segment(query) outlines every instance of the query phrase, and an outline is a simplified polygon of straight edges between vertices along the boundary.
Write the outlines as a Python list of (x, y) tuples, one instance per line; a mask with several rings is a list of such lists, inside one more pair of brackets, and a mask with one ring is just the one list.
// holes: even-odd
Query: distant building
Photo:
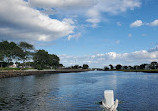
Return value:
[(9, 68), (17, 68), (17, 66), (14, 62), (14, 64), (9, 66)]

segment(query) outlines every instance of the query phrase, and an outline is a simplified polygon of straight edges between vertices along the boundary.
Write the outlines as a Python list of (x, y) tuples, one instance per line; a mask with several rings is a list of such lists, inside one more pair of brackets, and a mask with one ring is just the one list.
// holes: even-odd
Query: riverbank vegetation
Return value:
[(3, 41), (1, 42), (0, 43), (0, 70), (8, 70), (15, 69), (13, 70), (26, 69), (31, 68), (40, 69), (40, 70), (45, 68), (47, 69), (58, 68), (63, 65), (59, 63), (60, 61), (59, 57), (57, 55), (53, 54), (49, 54), (47, 51), (43, 50), (36, 50), (32, 44), (25, 42), (16, 43), (14, 42)]
[(149, 64), (145, 64), (145, 63), (140, 65), (128, 66), (124, 66), (120, 64), (118, 64), (115, 66), (114, 67), (111, 63), (109, 66), (105, 66), (103, 70), (108, 71), (118, 71), (133, 72), (149, 72), (158, 73), (158, 63), (155, 61), (154, 61)]
[(89, 67), (87, 64), (83, 64), (83, 66), (76, 65), (68, 67), (64, 67), (63, 64), (60, 63), (60, 58), (55, 54), (50, 54), (45, 50), (39, 49), (41, 50), (36, 50), (34, 46), (32, 44), (25, 42), (20, 42), (18, 43), (6, 41), (1, 41), (0, 44), (0, 70), (19, 70), (36, 69), (40, 70), (45, 69), (60, 69), (62, 68), (71, 70), (76, 69), (89, 69)]

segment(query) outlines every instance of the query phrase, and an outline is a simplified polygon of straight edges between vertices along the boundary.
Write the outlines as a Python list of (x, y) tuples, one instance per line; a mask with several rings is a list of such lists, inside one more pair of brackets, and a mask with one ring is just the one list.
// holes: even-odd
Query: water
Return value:
[(35, 75), (31, 76), (19, 77), (0, 79), (0, 110), (7, 111), (103, 111), (97, 103), (103, 99), (103, 91), (107, 89), (114, 89), (115, 97), (116, 98), (123, 102), (118, 107), (119, 111), (158, 111), (158, 74), (146, 73), (124, 72), (103, 72), (100, 71), (96, 72), (86, 72), (78, 73), (56, 74), (48, 74), (35, 76)]

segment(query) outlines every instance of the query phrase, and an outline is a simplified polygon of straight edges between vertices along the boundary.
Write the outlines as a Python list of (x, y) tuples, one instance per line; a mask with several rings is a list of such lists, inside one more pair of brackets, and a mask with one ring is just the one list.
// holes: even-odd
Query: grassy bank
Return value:
[(32, 68), (11, 68), (5, 67), (7, 68), (0, 68), (0, 71), (7, 70), (7, 71), (18, 70), (28, 70)]

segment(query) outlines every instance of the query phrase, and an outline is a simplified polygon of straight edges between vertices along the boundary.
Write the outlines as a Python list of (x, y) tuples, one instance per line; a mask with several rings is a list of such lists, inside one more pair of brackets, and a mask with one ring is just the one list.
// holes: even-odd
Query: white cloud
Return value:
[(61, 60), (61, 64), (62, 63), (67, 66), (76, 65), (76, 64), (80, 65), (85, 64), (85, 63), (90, 65), (92, 67), (105, 67), (103, 66), (111, 64), (116, 65), (116, 64), (129, 65), (138, 65), (144, 63), (149, 63), (153, 61), (158, 61), (158, 51), (152, 51), (140, 50), (142, 51), (137, 51), (129, 53), (124, 53), (120, 54), (115, 52), (111, 52), (103, 54), (99, 54), (86, 56), (75, 56), (61, 55), (59, 56)]
[(66, 36), (72, 33), (75, 27), (73, 22), (71, 19), (64, 19), (61, 21), (54, 19), (49, 18), (48, 16), (43, 14), (39, 11), (34, 9), (29, 6), (28, 2), (26, 2), (22, 0), (3, 0), (5, 1), (0, 1), (0, 22), (1, 26), (0, 27), (0, 31), (1, 37), (8, 37), (4, 39), (13, 39), (17, 38), (20, 39), (33, 40), (44, 41), (48, 41), (56, 39), (60, 37)]
[(153, 22), (149, 23), (143, 23), (142, 20), (137, 20), (129, 25), (131, 26), (129, 27), (139, 27), (143, 25), (150, 26), (158, 26), (158, 20), (154, 20)]
[(92, 23), (92, 27), (95, 27), (93, 28), (97, 27), (97, 25), (100, 21), (100, 15), (99, 11), (94, 9), (89, 9), (91, 10), (88, 10), (86, 15), (90, 18), (85, 21)]
[(131, 24), (130, 27), (139, 27), (143, 25), (143, 22), (141, 20), (137, 20)]
[(114, 14), (118, 14), (118, 13), (127, 11), (128, 9), (133, 10), (134, 10), (135, 7), (140, 7), (141, 3), (140, 4), (139, 0), (99, 0), (97, 5), (96, 6), (100, 11), (105, 12), (111, 13)]
[(29, 0), (29, 2), (30, 4), (39, 8), (49, 8), (47, 7), (52, 8), (56, 8), (69, 9), (73, 9), (71, 8), (76, 9), (85, 8), (93, 6), (95, 2), (95, 0)]
[[(105, 16), (103, 19), (102, 13), (106, 13), (115, 15), (128, 10), (132, 10), (137, 7), (140, 7), (141, 3), (137, 0), (111, 0), (113, 1), (105, 0), (28, 0), (28, 3), (23, 0), (1, 0), (0, 3), (0, 31), (1, 39), (6, 39), (11, 40), (19, 39), (43, 41), (49, 41), (54, 40), (61, 37), (68, 36), (72, 38), (71, 36), (76, 35), (74, 31), (76, 27), (74, 22), (75, 20), (73, 16), (78, 17), (82, 16), (87, 22), (92, 24), (92, 27), (97, 27), (99, 23), (103, 20), (105, 20)], [(61, 15), (60, 20), (57, 18), (51, 18), (48, 16), (53, 14), (54, 15)], [(36, 8), (41, 8), (41, 10), (39, 9)]]
[(83, 16), (85, 16), (86, 19), (87, 17), (86, 21), (92, 23), (92, 26), (95, 27), (96, 27), (98, 23), (102, 21), (103, 18), (101, 17), (102, 13), (106, 13), (116, 15), (114, 14), (118, 14), (122, 12), (126, 12), (128, 10), (134, 10), (134, 8), (139, 7), (141, 6), (141, 2), (138, 0), (29, 0), (30, 4), (35, 7), (42, 8), (52, 8), (57, 11), (58, 14), (66, 15), (71, 14), (69, 15), (73, 14), (73, 15), (75, 14)]
[(69, 35), (68, 38), (69, 41), (71, 38), (79, 38), (81, 35), (81, 33), (78, 33), (74, 35)]
[(151, 26), (158, 26), (158, 20), (154, 20), (154, 21), (148, 24)]

